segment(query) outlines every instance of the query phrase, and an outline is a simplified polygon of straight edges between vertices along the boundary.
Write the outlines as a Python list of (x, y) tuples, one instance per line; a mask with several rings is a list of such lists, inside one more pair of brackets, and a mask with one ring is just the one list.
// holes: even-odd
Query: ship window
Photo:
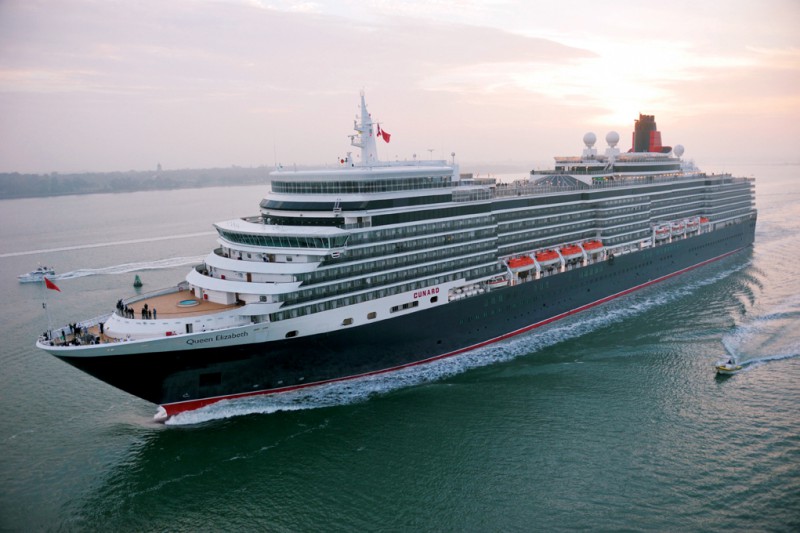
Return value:
[(404, 310), (416, 307), (419, 305), (419, 301), (414, 301), (402, 305), (394, 306), (389, 310), (393, 313), (402, 310)]
[(288, 338), (296, 337), (298, 335), (298, 331), (297, 330), (293, 330), (286, 333), (285, 337)]
[(346, 318), (342, 321), (342, 325), (351, 325), (353, 322), (353, 318)]
[(438, 300), (438, 296), (432, 296), (430, 300), (431, 303), (436, 303)]
[(374, 319), (377, 317), (377, 313), (375, 312), (369, 312), (367, 316), (368, 319)]

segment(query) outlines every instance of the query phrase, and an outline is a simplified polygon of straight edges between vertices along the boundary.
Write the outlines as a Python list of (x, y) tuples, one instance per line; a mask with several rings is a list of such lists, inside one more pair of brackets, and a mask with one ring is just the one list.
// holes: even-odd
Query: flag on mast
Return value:
[(378, 123), (377, 130), (377, 135), (383, 139), (386, 143), (389, 143), (391, 134), (381, 129), (380, 125)]
[(60, 290), (57, 285), (48, 279), (49, 278), (44, 277), (45, 284), (46, 288), (60, 292)]

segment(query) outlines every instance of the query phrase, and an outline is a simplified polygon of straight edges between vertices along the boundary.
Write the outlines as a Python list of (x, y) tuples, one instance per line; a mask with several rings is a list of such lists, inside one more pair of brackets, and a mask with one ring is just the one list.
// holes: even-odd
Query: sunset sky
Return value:
[(455, 155), (465, 171), (475, 162), (532, 167), (551, 161), (552, 156), (580, 154), (583, 133), (593, 130), (601, 141), (610, 129), (620, 132), (622, 150), (628, 150), (633, 122), (640, 112), (655, 115), (665, 145), (684, 144), (687, 157), (699, 163), (800, 161), (800, 0), (675, 0), (668, 2), (493, 0), (315, 0), (300, 2), (277, 0), (0, 0), (0, 172), (73, 172), (185, 168), (332, 163), (346, 152), (361, 89), (365, 91), (371, 114), (392, 134), (391, 143), (378, 146), (382, 159)]

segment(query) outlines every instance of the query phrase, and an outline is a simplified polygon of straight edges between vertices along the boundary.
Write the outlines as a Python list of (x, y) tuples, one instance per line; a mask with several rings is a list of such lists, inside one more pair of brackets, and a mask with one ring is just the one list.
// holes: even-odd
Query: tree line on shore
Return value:
[(232, 166), (227, 168), (113, 172), (97, 173), (75, 173), (63, 174), (55, 172), (47, 174), (0, 173), (0, 199), (5, 199), (83, 194), (126, 192), (235, 185), (266, 184), (272, 167), (261, 167), (249, 168)]

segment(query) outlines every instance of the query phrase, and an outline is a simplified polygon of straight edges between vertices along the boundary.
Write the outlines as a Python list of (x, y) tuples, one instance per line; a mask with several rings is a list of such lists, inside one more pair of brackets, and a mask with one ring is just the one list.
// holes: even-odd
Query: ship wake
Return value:
[(728, 353), (735, 358), (737, 362), (747, 367), (756, 366), (766, 362), (786, 359), (800, 356), (800, 331), (796, 328), (800, 318), (800, 295), (791, 295), (774, 306), (766, 313), (750, 318), (745, 322), (736, 326), (723, 336), (722, 343)]
[(203, 261), (204, 256), (193, 256), (191, 257), (178, 257), (155, 261), (128, 263), (99, 268), (88, 268), (71, 271), (53, 276), (48, 277), (52, 280), (69, 280), (91, 276), (104, 275), (116, 275), (142, 271), (166, 269), (196, 264)]

